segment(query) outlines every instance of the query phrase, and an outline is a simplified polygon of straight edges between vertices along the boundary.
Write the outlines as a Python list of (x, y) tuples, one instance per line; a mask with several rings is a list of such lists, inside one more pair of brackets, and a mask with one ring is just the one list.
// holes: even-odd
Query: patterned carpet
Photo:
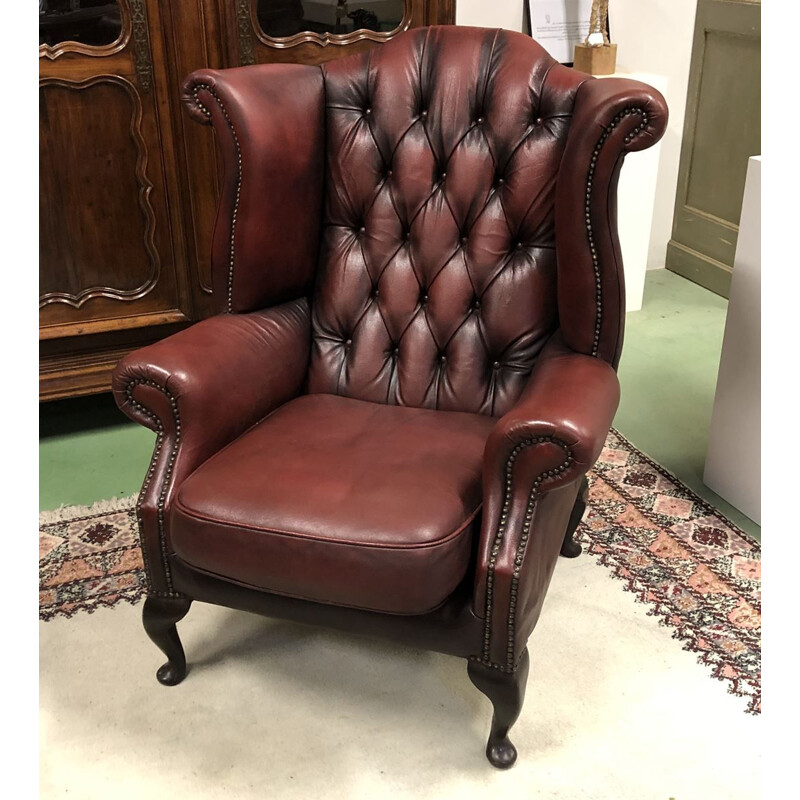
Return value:
[[(759, 715), (761, 703), (760, 609), (760, 545), (612, 429), (599, 460), (590, 474), (590, 510), (579, 530), (578, 538), (587, 550), (648, 607), (648, 613), (673, 630), (673, 637), (709, 667), (714, 678), (727, 682), (730, 693), (747, 698), (747, 711)], [(144, 595), (143, 569), (133, 497), (116, 501), (104, 501), (89, 508), (70, 507), (40, 514), (40, 619), (45, 620), (124, 602), (135, 603)]]

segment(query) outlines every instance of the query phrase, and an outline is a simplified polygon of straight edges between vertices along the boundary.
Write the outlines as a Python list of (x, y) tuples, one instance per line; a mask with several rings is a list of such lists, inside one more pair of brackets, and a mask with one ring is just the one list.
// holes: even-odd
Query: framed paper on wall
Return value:
[(527, 32), (549, 52), (552, 57), (564, 64), (572, 65), (575, 45), (584, 42), (589, 32), (592, 0), (525, 0), (524, 8)]

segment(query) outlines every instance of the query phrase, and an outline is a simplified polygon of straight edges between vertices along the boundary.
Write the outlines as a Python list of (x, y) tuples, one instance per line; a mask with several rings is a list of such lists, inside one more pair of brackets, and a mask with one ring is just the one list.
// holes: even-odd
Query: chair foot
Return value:
[(580, 555), (582, 551), (581, 545), (573, 539), (574, 535), (583, 517), (588, 501), (588, 495), (589, 487), (587, 478), (584, 476), (570, 516), (562, 546), (560, 552), (561, 555), (567, 558), (574, 558)]
[(184, 678), (187, 672), (185, 654), (175, 626), (188, 612), (192, 601), (188, 598), (169, 598), (147, 597), (143, 608), (143, 625), (148, 636), (167, 657), (168, 661), (159, 668), (156, 674), (157, 679), (162, 685), (171, 686), (179, 684)]
[(505, 673), (475, 661), (468, 662), (468, 674), (471, 681), (492, 703), (494, 710), (489, 738), (486, 749), (487, 760), (497, 769), (508, 769), (517, 761), (517, 750), (508, 737), (509, 731), (519, 716), (523, 705), (529, 669), (529, 656), (526, 648), (521, 657), (517, 669), (514, 673)]

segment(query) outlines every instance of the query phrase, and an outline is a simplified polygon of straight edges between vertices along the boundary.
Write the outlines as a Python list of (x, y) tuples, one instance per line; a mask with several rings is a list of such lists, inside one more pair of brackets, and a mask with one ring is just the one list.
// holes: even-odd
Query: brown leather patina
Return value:
[[(625, 153), (649, 147), (662, 136), (668, 117), (663, 97), (649, 86), (623, 79), (597, 80), (558, 64), (533, 39), (513, 32), (459, 27), (415, 28), (370, 51), (316, 67), (273, 64), (191, 74), (183, 86), (186, 105), (196, 119), (213, 125), (226, 168), (213, 243), (213, 285), (220, 315), (122, 359), (113, 381), (119, 407), (159, 435), (138, 508), (150, 597), (163, 603), (149, 630), (178, 617), (187, 598), (383, 636), (471, 658), (473, 681), (487, 693), (506, 676), (527, 674), (526, 643), (538, 617), (582, 480), (601, 450), (620, 398), (616, 371), (624, 329), (624, 283), (616, 223), (616, 184)], [(497, 700), (495, 712), (512, 720), (513, 703)]]

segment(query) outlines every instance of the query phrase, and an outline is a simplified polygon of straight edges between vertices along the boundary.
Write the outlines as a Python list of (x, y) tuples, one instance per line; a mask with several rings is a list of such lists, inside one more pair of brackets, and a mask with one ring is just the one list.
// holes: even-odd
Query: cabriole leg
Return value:
[(529, 669), (529, 656), (526, 648), (514, 673), (505, 673), (474, 661), (468, 663), (469, 678), (479, 691), (486, 695), (492, 703), (494, 710), (489, 738), (486, 749), (486, 756), (493, 766), (502, 769), (512, 767), (517, 758), (517, 750), (508, 737), (508, 733), (520, 714), (524, 699)]
[(589, 486), (588, 479), (584, 476), (574, 505), (569, 520), (560, 553), (563, 557), (574, 558), (581, 554), (582, 550), (581, 545), (575, 541), (573, 537), (583, 517), (588, 501)]
[(188, 598), (171, 598), (147, 597), (143, 608), (143, 625), (148, 636), (167, 657), (168, 661), (157, 670), (157, 678), (160, 683), (167, 686), (174, 686), (181, 682), (186, 674), (186, 661), (184, 651), (175, 626), (188, 612), (192, 601)]

